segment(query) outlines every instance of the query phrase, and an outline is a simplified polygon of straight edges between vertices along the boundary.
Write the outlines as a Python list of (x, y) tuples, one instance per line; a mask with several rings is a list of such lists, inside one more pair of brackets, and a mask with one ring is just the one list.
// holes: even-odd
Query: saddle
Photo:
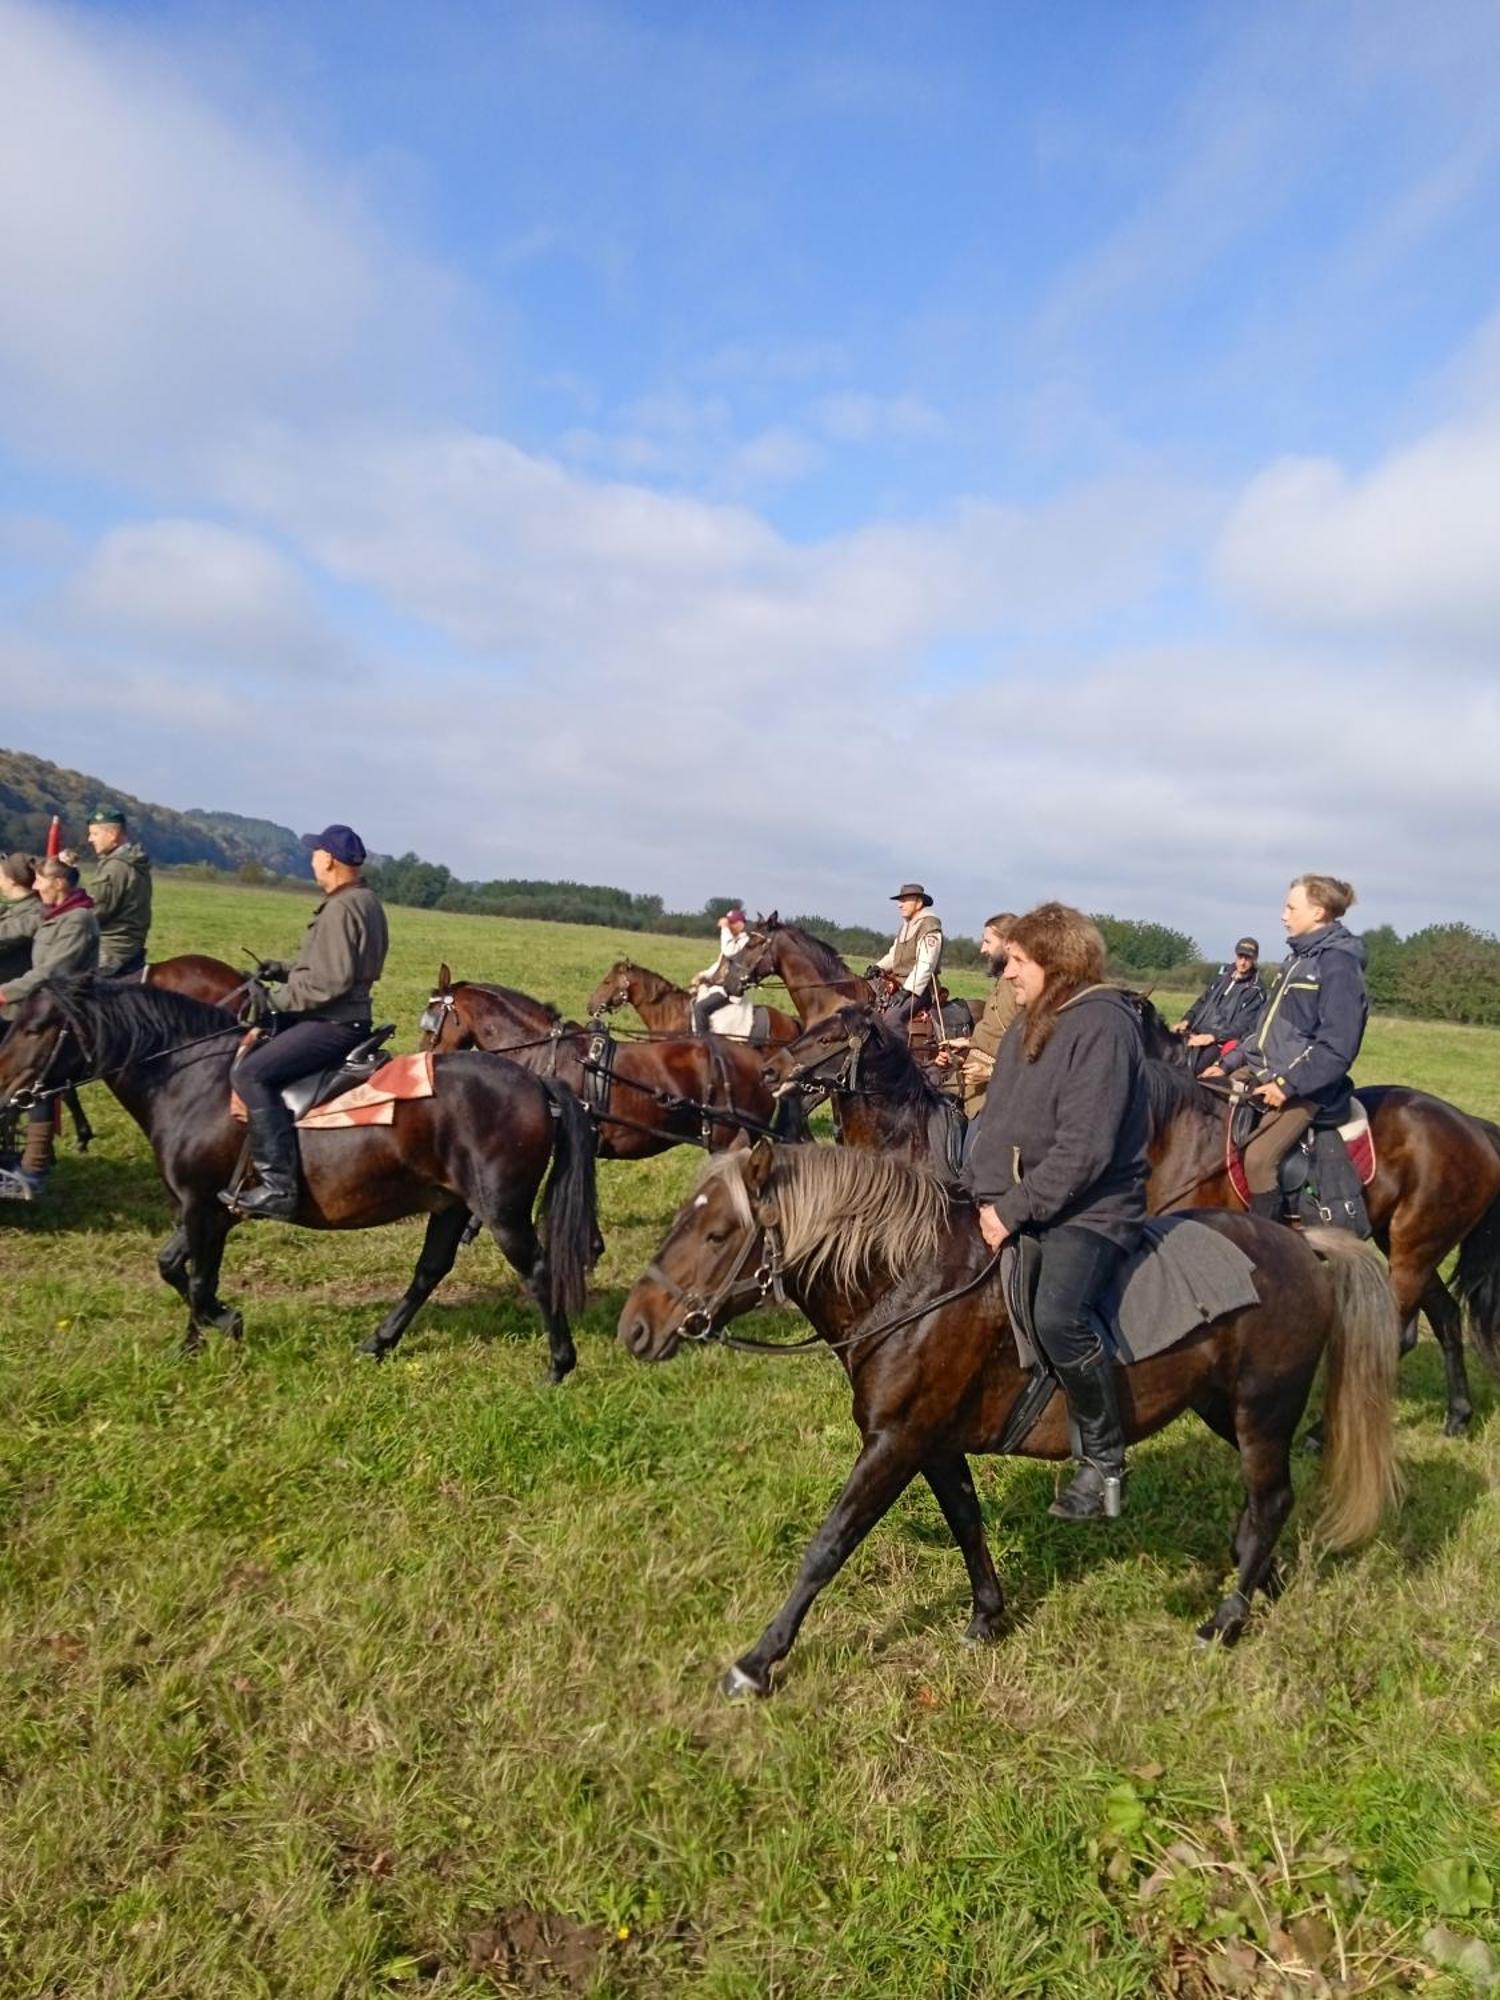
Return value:
[(771, 1040), (769, 1007), (752, 1002), (747, 995), (733, 993), (726, 1004), (716, 1009), (708, 1018), (709, 1032), (727, 1039), (743, 1041), (753, 1046), (767, 1046)]
[[(1334, 1225), (1354, 1228), (1359, 1235), (1370, 1234), (1361, 1191), (1374, 1179), (1379, 1164), (1369, 1114), (1357, 1096), (1351, 1096), (1344, 1105), (1318, 1115), (1301, 1139), (1290, 1148), (1279, 1164), (1278, 1179), (1285, 1202), (1306, 1226)], [(1258, 1110), (1246, 1099), (1230, 1113), (1226, 1130), (1226, 1170), (1237, 1198), (1249, 1208), (1250, 1195), (1242, 1153), (1259, 1120)]]
[[(395, 1103), (433, 1095), (432, 1054), (389, 1057), (384, 1046), (396, 1029), (392, 1023), (381, 1027), (353, 1048), (343, 1062), (293, 1080), (281, 1092), (282, 1101), (301, 1129), (335, 1129), (393, 1122)], [(238, 1093), (231, 1091), (231, 1112), (242, 1123), (246, 1115)]]

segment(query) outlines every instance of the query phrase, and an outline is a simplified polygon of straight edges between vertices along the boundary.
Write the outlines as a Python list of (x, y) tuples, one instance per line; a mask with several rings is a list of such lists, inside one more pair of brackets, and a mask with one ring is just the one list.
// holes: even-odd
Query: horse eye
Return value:
[(715, 1245), (721, 1245), (729, 1240), (729, 1231), (724, 1229), (706, 1231), (706, 1242)]

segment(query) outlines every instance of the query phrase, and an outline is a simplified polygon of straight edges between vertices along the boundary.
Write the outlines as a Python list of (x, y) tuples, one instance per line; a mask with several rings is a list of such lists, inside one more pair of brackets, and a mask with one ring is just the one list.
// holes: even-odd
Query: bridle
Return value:
[[(670, 1330), (677, 1338), (701, 1345), (716, 1344), (732, 1351), (768, 1354), (797, 1354), (823, 1348), (834, 1353), (847, 1352), (867, 1342), (879, 1340), (982, 1288), (997, 1270), (1004, 1249), (994, 1251), (976, 1276), (887, 1321), (860, 1329), (840, 1340), (828, 1340), (818, 1334), (793, 1342), (762, 1341), (732, 1334), (715, 1324), (727, 1306), (747, 1298), (757, 1305), (769, 1297), (785, 1305), (785, 1253), (775, 1223), (751, 1218), (745, 1238), (726, 1276), (711, 1294), (679, 1285), (654, 1259), (642, 1275), (688, 1309), (679, 1324)], [(745, 1272), (758, 1247), (763, 1251), (753, 1272)]]
[[(62, 1095), (80, 1079), (67, 1080), (48, 1086), (47, 1079), (65, 1043), (71, 1038), (76, 1040), (70, 1023), (64, 1020), (35, 1079), (12, 1093), (7, 1101), (14, 1109), (28, 1111), (52, 1098)], [(80, 1054), (87, 1058), (87, 1052), (79, 1043)]]
[[(783, 1087), (796, 1090), (805, 1095), (855, 1095), (860, 1094), (858, 1079), (861, 1061), (870, 1038), (875, 1031), (872, 1022), (866, 1021), (862, 1027), (847, 1034), (841, 1047), (831, 1048), (810, 1061), (793, 1063), (783, 1085), (778, 1085), (778, 1095)], [(824, 1075), (825, 1065), (842, 1064), (842, 1070)]]

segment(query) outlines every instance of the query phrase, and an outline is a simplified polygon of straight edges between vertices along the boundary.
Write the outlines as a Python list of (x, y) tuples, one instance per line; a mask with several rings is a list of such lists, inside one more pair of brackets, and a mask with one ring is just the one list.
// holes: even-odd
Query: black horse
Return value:
[[(362, 1348), (379, 1357), (388, 1352), (452, 1265), (471, 1219), (488, 1228), (543, 1314), (549, 1337), (552, 1380), (559, 1381), (577, 1364), (568, 1318), (584, 1308), (588, 1273), (598, 1253), (593, 1129), (573, 1094), (495, 1054), (467, 1053), (433, 1057), (433, 1095), (396, 1103), (391, 1124), (300, 1133), (302, 1177), (297, 1223), (314, 1228), (357, 1229), (428, 1213), (425, 1239), (409, 1289)], [(244, 1130), (230, 1112), (231, 1064), (244, 1031), (223, 1009), (166, 990), (80, 978), (44, 984), (25, 1000), (0, 1051), (0, 1103), (102, 1078), (146, 1135), (181, 1220), (157, 1259), (162, 1276), (189, 1304), (188, 1346), (195, 1347), (208, 1327), (238, 1338), (242, 1317), (216, 1296), (224, 1244), (235, 1219), (219, 1200), (239, 1161)], [(539, 1235), (532, 1214), (545, 1176)]]

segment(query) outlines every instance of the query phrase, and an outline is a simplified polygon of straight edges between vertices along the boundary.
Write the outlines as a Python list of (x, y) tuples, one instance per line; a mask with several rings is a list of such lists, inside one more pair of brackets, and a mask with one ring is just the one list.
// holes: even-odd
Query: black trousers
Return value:
[(274, 1035), (256, 1045), (233, 1069), (232, 1082), (250, 1114), (276, 1112), (281, 1089), (298, 1078), (339, 1063), (370, 1033), (369, 1025), (329, 1022), (303, 1017), (279, 1027)]
[(704, 1034), (709, 1032), (710, 1017), (729, 1003), (731, 996), (723, 987), (713, 987), (704, 990), (692, 1003), (692, 1025), (695, 1033)]
[(1125, 1251), (1095, 1231), (1079, 1225), (1063, 1225), (1043, 1232), (1038, 1238), (1040, 1265), (1033, 1310), (1036, 1335), (1049, 1360), (1061, 1370), (1091, 1359), (1099, 1349), (1099, 1338), (1087, 1314), (1113, 1278)]
[(909, 1026), (914, 1011), (929, 1005), (932, 997), (928, 988), (918, 995), (901, 989), (888, 1003), (883, 1012), (884, 1021), (893, 1028)]

